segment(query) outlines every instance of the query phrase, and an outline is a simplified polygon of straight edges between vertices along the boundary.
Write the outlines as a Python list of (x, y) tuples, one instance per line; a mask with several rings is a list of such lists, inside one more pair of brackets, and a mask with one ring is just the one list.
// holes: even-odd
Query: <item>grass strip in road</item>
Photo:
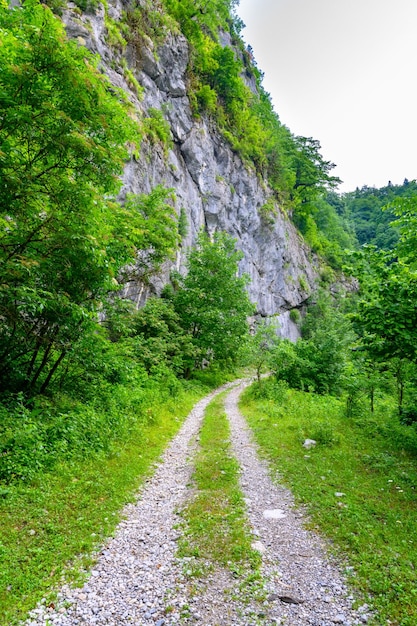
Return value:
[(64, 573), (66, 580), (81, 581), (85, 578), (85, 569), (92, 564), (91, 554), (114, 530), (120, 518), (120, 511), (127, 502), (132, 501), (139, 486), (150, 473), (153, 465), (173, 436), (196, 401), (209, 391), (208, 387), (196, 386), (154, 407), (151, 420), (145, 423), (139, 421), (132, 431), (128, 441), (121, 443), (119, 448), (109, 457), (102, 456), (88, 460), (57, 465), (52, 472), (40, 475), (28, 484), (22, 482), (8, 486), (4, 493), (0, 491), (0, 626), (11, 626), (18, 623), (41, 598), (46, 598), (47, 605), (53, 603), (55, 595), (52, 590), (60, 586)]
[[(388, 417), (387, 411), (363, 417), (346, 418), (343, 403), (336, 398), (288, 390), (271, 380), (263, 382), (264, 392), (256, 384), (244, 392), (240, 405), (264, 454), (298, 499), (307, 505), (313, 525), (330, 538), (340, 554), (346, 554), (352, 570), (352, 582), (371, 602), (376, 611), (376, 625), (389, 624), (400, 626), (416, 626), (417, 620), (417, 465), (415, 456), (411, 456), (399, 443), (412, 435), (411, 431), (399, 433), (399, 429), (411, 428), (401, 426), (396, 418)], [(316, 440), (316, 446), (307, 451), (302, 445), (306, 438)]]
[(195, 461), (195, 469), (193, 478), (195, 491), (194, 496), (182, 513), (184, 521), (184, 536), (180, 542), (179, 556), (184, 557), (192, 557), (191, 574), (200, 575), (209, 562), (213, 567), (219, 565), (230, 570), (236, 574), (245, 574), (246, 585), (261, 579), (259, 572), (261, 560), (260, 553), (251, 547), (253, 540), (245, 514), (244, 498), (239, 486), (239, 466), (231, 451), (229, 425), (224, 410), (224, 393), (214, 399), (207, 408), (200, 435), (200, 448)]

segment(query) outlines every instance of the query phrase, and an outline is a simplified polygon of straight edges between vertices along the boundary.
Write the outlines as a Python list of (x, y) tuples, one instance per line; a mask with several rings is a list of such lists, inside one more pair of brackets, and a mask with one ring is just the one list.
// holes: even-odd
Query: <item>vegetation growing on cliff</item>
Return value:
[[(239, 35), (242, 24), (234, 12), (237, 2), (226, 0), (200, 4), (192, 1), (164, 0), (165, 8), (178, 22), (182, 31), (190, 41), (189, 95), (196, 114), (205, 114), (212, 117), (231, 146), (266, 179), (274, 191), (278, 201), (288, 212), (313, 249), (327, 257), (329, 262), (336, 267), (340, 267), (344, 247), (353, 243), (341, 217), (326, 200), (326, 193), (341, 181), (330, 174), (334, 164), (322, 158), (320, 143), (312, 138), (294, 136), (286, 126), (282, 124), (273, 108), (270, 96), (262, 87), (262, 75), (256, 65), (251, 52), (246, 49)], [(331, 224), (324, 227), (323, 210), (327, 215)]]
[[(350, 272), (360, 279), (360, 291), (349, 299), (327, 295), (313, 300), (304, 321), (294, 312), (291, 319), (300, 326), (303, 339), (295, 344), (278, 340), (272, 330), (263, 326), (249, 339), (247, 317), (254, 311), (245, 291), (246, 278), (237, 276), (238, 255), (232, 239), (221, 233), (211, 240), (203, 233), (188, 259), (188, 276), (176, 276), (161, 298), (151, 298), (140, 311), (116, 297), (122, 279), (128, 281), (132, 271), (144, 282), (171, 256), (188, 228), (183, 214), (178, 224), (172, 208), (172, 191), (158, 186), (148, 195), (128, 195), (122, 205), (116, 201), (128, 146), (137, 146), (142, 135), (167, 150), (172, 142), (169, 127), (160, 110), (150, 109), (143, 121), (134, 122), (125, 95), (108, 82), (87, 50), (66, 38), (62, 23), (43, 4), (29, 0), (13, 9), (0, 5), (0, 104), (2, 112), (0, 123), (0, 497), (4, 499), (5, 528), (17, 547), (13, 555), (23, 566), (19, 573), (20, 592), (12, 588), (12, 602), (24, 602), (41, 569), (43, 578), (56, 581), (61, 564), (45, 556), (61, 517), (55, 509), (48, 513), (47, 503), (64, 490), (65, 529), (76, 534), (82, 525), (83, 539), (70, 541), (72, 553), (65, 550), (63, 536), (56, 548), (63, 560), (92, 545), (91, 531), (78, 508), (75, 521), (71, 499), (80, 497), (76, 476), (88, 497), (106, 500), (109, 489), (98, 468), (118, 476), (110, 490), (118, 491), (118, 480), (133, 485), (135, 472), (144, 472), (165, 441), (177, 429), (176, 410), (183, 416), (191, 398), (203, 392), (198, 381), (210, 377), (212, 385), (238, 363), (242, 353), (260, 376), (263, 369), (273, 371), (277, 384), (258, 388), (270, 400), (288, 384), (307, 393), (322, 407), (342, 407), (331, 395), (342, 399), (344, 416), (372, 437), (373, 429), (405, 454), (415, 455), (417, 414), (416, 317), (417, 280), (416, 269), (417, 187), (414, 181), (377, 190), (365, 189), (341, 196), (329, 191), (337, 181), (331, 175), (332, 164), (322, 158), (318, 141), (295, 136), (280, 122), (261, 83), (261, 75), (239, 38), (240, 23), (233, 15), (233, 2), (218, 0), (211, 2), (165, 0), (164, 4), (149, 3), (130, 7), (120, 27), (106, 17), (109, 36), (123, 48), (127, 42), (138, 47), (149, 37), (158, 45), (174, 23), (190, 41), (189, 93), (196, 115), (206, 115), (216, 123), (233, 148), (271, 184), (277, 197), (259, 210), (265, 224), (272, 222), (277, 206), (283, 205), (316, 251), (325, 254), (337, 269), (346, 258), (341, 251), (367, 242), (376, 246), (356, 253)], [(338, 435), (321, 419), (312, 433), (322, 445), (337, 443)], [(0, 583), (14, 575), (9, 566), (10, 543), (0, 543), (3, 560)], [(42, 536), (42, 546), (21, 532), (27, 519)], [(390, 462), (381, 440), (375, 459), (367, 462), (370, 467)], [(22, 522), (21, 506), (31, 498), (37, 504)], [(124, 462), (134, 469), (128, 480), (121, 476)], [(369, 585), (386, 591), (388, 578)], [(25, 563), (31, 559), (35, 569), (26, 577)], [(108, 510), (114, 512), (122, 500), (115, 498)], [(268, 409), (274, 417), (279, 412), (274, 401)], [(93, 9), (95, 4), (80, 2), (79, 7)], [(201, 370), (202, 363), (211, 365), (208, 375)], [(377, 422), (383, 408), (389, 419)], [(131, 457), (143, 453), (143, 465)], [(47, 528), (41, 524), (47, 510)], [(410, 490), (410, 509), (415, 504)]]
[[(237, 277), (238, 254), (231, 239), (222, 233), (212, 242), (202, 233), (196, 249), (190, 253), (188, 277), (177, 277), (175, 292), (163, 301), (151, 301), (138, 313), (130, 303), (117, 300), (117, 290), (133, 275), (144, 283), (176, 249), (180, 236), (172, 205), (172, 191), (157, 186), (149, 195), (127, 195), (122, 205), (116, 199), (129, 146), (139, 143), (142, 131), (152, 134), (155, 141), (165, 141), (169, 129), (156, 110), (140, 124), (132, 120), (125, 94), (113, 87), (97, 67), (97, 61), (84, 47), (66, 38), (62, 23), (45, 5), (29, 0), (21, 7), (0, 6), (1, 49), (1, 98), (0, 156), (2, 168), (0, 183), (0, 377), (2, 400), (0, 475), (3, 480), (30, 479), (40, 469), (53, 466), (61, 458), (111, 450), (111, 441), (127, 434), (136, 402), (139, 406), (145, 390), (164, 378), (168, 394), (180, 385), (176, 376), (188, 376), (202, 360), (231, 363), (236, 360), (237, 344), (248, 334), (247, 315), (253, 310), (245, 290), (246, 279)], [(125, 395), (127, 385), (135, 387), (137, 394)]]

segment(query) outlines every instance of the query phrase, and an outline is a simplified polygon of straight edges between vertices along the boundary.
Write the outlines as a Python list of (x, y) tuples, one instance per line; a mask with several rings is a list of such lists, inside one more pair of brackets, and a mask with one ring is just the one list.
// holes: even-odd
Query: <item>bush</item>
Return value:
[(287, 340), (281, 341), (275, 350), (273, 356), (273, 370), (278, 380), (286, 380), (290, 386), (301, 390), (335, 394), (341, 392), (343, 375), (347, 359), (347, 347), (352, 337), (349, 324), (341, 313), (334, 308), (327, 297), (321, 296), (316, 304), (310, 308), (303, 322), (302, 329), (303, 338), (293, 345)]
[(284, 380), (276, 380), (273, 376), (256, 382), (250, 387), (249, 396), (255, 399), (259, 399), (272, 400), (278, 403), (282, 403), (286, 397), (288, 389), (288, 383)]
[(335, 431), (333, 427), (328, 423), (324, 421), (312, 421), (305, 429), (308, 434), (308, 438), (315, 440), (318, 444), (330, 446), (338, 444), (340, 441), (340, 437)]
[(301, 314), (299, 310), (297, 309), (291, 309), (290, 314), (290, 319), (293, 323), (298, 324), (301, 322)]

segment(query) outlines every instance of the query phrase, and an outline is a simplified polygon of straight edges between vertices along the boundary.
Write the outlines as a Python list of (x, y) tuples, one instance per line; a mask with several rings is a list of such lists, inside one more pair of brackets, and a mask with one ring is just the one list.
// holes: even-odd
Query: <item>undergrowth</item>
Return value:
[[(188, 382), (178, 385), (173, 393), (166, 390), (163, 383), (146, 391), (131, 387), (128, 391), (132, 402), (129, 415), (123, 414), (127, 407), (127, 399), (119, 405), (119, 415), (124, 425), (117, 438), (107, 445), (103, 443), (109, 433), (106, 428), (101, 439), (90, 422), (95, 418), (98, 429), (106, 423), (105, 416), (95, 413), (92, 407), (85, 406), (83, 415), (79, 405), (76, 410), (80, 412), (80, 431), (66, 444), (61, 431), (60, 445), (74, 445), (77, 451), (56, 457), (50, 470), (43, 465), (42, 471), (36, 472), (36, 465), (22, 459), (22, 476), (12, 481), (0, 482), (0, 625), (9, 626), (16, 624), (44, 597), (47, 604), (54, 603), (55, 591), (62, 583), (63, 579), (82, 583), (86, 569), (92, 562), (91, 554), (113, 531), (120, 518), (120, 511), (125, 503), (132, 500), (137, 489), (151, 470), (153, 464), (176, 432), (195, 401), (207, 392), (211, 384), (218, 382), (219, 374), (212, 381), (208, 372), (203, 382)], [(83, 417), (86, 431), (99, 442), (94, 453), (90, 450), (88, 458), (83, 458), (82, 442), (77, 441), (81, 431)], [(23, 437), (30, 437), (30, 420), (23, 416), (26, 424)], [(58, 416), (58, 427), (62, 429), (66, 419)], [(113, 391), (120, 402), (122, 392)], [(32, 440), (35, 451), (38, 434)], [(31, 454), (26, 442), (25, 454)], [(131, 408), (136, 407), (136, 421)], [(141, 396), (141, 404), (135, 403)], [(32, 430), (37, 431), (33, 422)]]
[[(247, 417), (262, 451), (270, 461), (273, 472), (278, 472), (300, 501), (307, 504), (311, 517), (311, 524), (331, 539), (339, 554), (345, 555), (352, 570), (350, 576), (351, 582), (366, 598), (375, 611), (375, 625), (388, 623), (398, 626), (414, 626), (417, 622), (417, 532), (415, 524), (417, 508), (417, 470), (416, 466), (417, 434), (413, 428), (401, 426), (382, 402), (373, 416), (346, 418), (344, 403), (336, 398), (295, 391), (270, 379), (245, 391), (241, 401), (241, 409)], [(316, 445), (307, 451), (302, 444), (307, 438), (316, 440)]]

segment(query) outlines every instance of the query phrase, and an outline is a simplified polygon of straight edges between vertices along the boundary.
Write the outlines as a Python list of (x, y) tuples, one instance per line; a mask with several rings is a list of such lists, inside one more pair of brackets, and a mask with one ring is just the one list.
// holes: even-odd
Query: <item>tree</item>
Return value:
[[(172, 225), (165, 207), (160, 220), (154, 213), (164, 205), (162, 191), (156, 191), (145, 204), (142, 198), (128, 200), (124, 207), (115, 202), (125, 161), (128, 155), (126, 144), (140, 137), (139, 128), (131, 119), (124, 95), (113, 88), (97, 67), (97, 61), (86, 49), (67, 39), (61, 21), (46, 7), (33, 0), (28, 0), (23, 6), (12, 9), (0, 6), (0, 26), (2, 37), (0, 49), (0, 166), (0, 381), (3, 388), (24, 390), (29, 394), (46, 389), (55, 373), (83, 333), (93, 332), (98, 310), (107, 294), (117, 286), (116, 278), (123, 265), (134, 260), (137, 248), (150, 245), (154, 251), (152, 259), (159, 262), (174, 240), (165, 238)], [(150, 233), (145, 226), (149, 216), (161, 226)]]
[(277, 328), (275, 324), (262, 321), (257, 326), (255, 331), (248, 339), (245, 349), (245, 355), (249, 364), (255, 368), (258, 382), (260, 382), (262, 372), (266, 371), (271, 365), (273, 352), (280, 340), (277, 334)]
[(197, 350), (193, 344), (191, 336), (181, 327), (181, 320), (172, 303), (169, 299), (155, 297), (148, 300), (145, 305), (131, 318), (131, 328), (133, 352), (138, 361), (142, 363), (148, 373), (156, 374), (160, 371), (169, 369), (178, 375), (182, 375), (194, 362), (197, 356)]
[(191, 334), (194, 345), (199, 349), (202, 356), (209, 360), (236, 361), (240, 344), (248, 332), (247, 318), (254, 310), (245, 288), (248, 281), (246, 276), (238, 277), (238, 261), (243, 257), (242, 253), (235, 250), (235, 241), (225, 233), (216, 233), (211, 241), (206, 232), (201, 232), (198, 238), (197, 245), (189, 252), (187, 264), (188, 274), (184, 277), (179, 277), (179, 289), (174, 296), (174, 305), (184, 329)]
[[(356, 273), (360, 280), (360, 291), (356, 310), (352, 315), (353, 323), (360, 340), (359, 348), (367, 354), (368, 358), (391, 370), (396, 381), (397, 389), (398, 407), (401, 415), (404, 397), (404, 392), (414, 368), (410, 366), (417, 361), (417, 269), (410, 263), (414, 233), (410, 232), (410, 240), (406, 235), (395, 251), (385, 251), (369, 246), (355, 256), (361, 261), (356, 266)], [(405, 257), (398, 256), (404, 243)]]
[(395, 358), (415, 360), (417, 355), (417, 272), (394, 252), (379, 251), (371, 247), (366, 247), (362, 255), (362, 265), (357, 271), (361, 283), (361, 287), (356, 313), (352, 316), (356, 330), (361, 337), (362, 343), (368, 352), (377, 360), (387, 360)]
[(293, 387), (324, 394), (326, 393), (335, 394), (341, 390), (343, 373), (347, 359), (347, 348), (352, 336), (349, 323), (343, 314), (339, 312), (329, 296), (321, 293), (316, 303), (310, 307), (302, 326), (302, 338), (292, 345), (287, 339), (279, 343), (273, 355), (274, 370), (278, 379), (284, 379)]

